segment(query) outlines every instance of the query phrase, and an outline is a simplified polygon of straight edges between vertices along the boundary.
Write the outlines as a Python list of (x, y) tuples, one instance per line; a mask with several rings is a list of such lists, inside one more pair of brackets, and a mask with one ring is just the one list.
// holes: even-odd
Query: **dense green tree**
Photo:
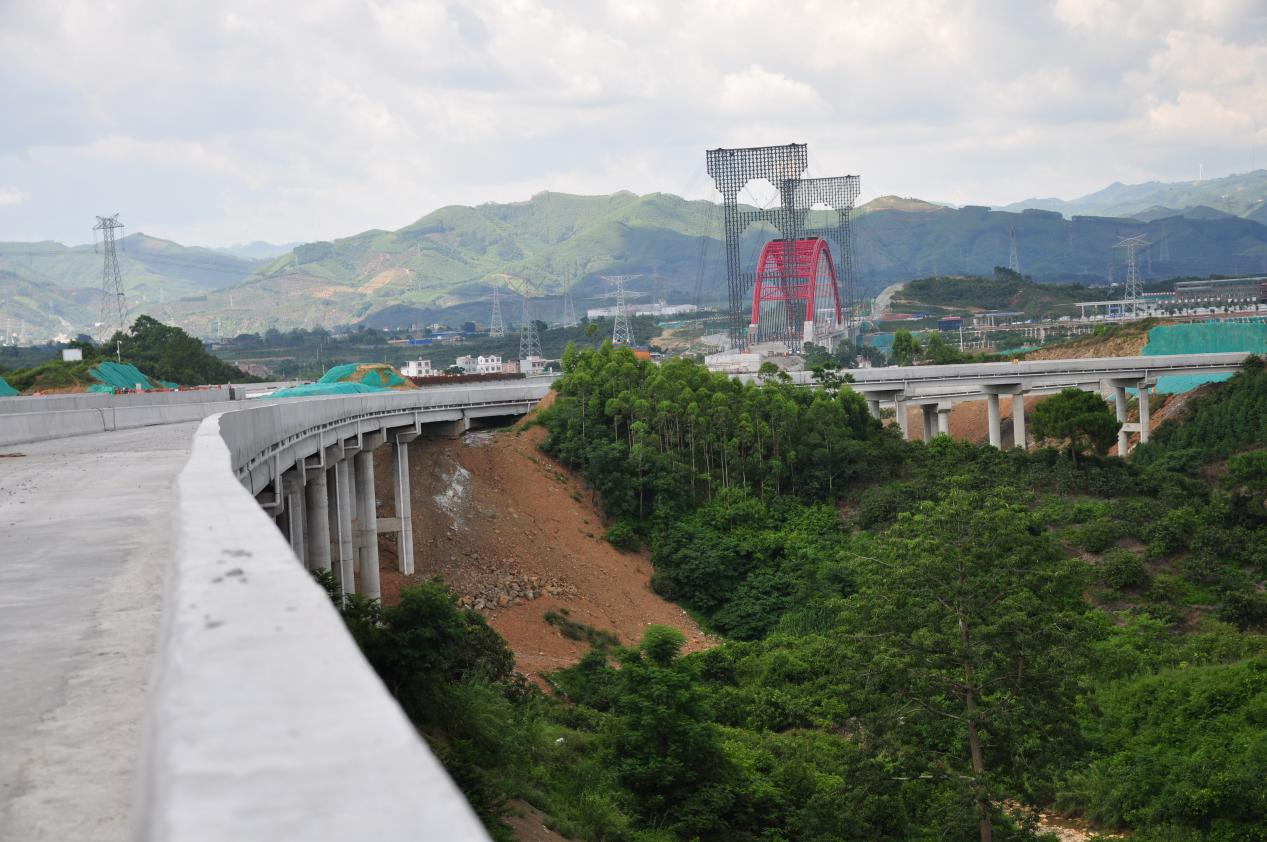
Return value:
[(902, 329), (895, 332), (893, 343), (892, 354), (894, 362), (899, 365), (912, 365), (920, 354), (921, 349), (918, 341), (909, 330)]
[(107, 358), (117, 351), (125, 362), (131, 363), (150, 377), (183, 385), (197, 385), (249, 381), (253, 379), (233, 366), (208, 353), (199, 340), (177, 327), (166, 325), (146, 315), (140, 315), (126, 333), (118, 332), (103, 344), (101, 353)]
[(1036, 440), (1054, 442), (1066, 449), (1075, 461), (1078, 455), (1090, 451), (1103, 455), (1113, 445), (1121, 425), (1106, 401), (1096, 394), (1075, 388), (1068, 388), (1040, 402), (1031, 414), (1031, 430)]
[(1067, 561), (1036, 518), (1009, 493), (981, 494), (954, 490), (937, 502), (926, 502), (899, 519), (871, 559), (865, 560), (863, 586), (846, 603), (846, 617), (860, 656), (870, 665), (872, 686), (886, 697), (871, 721), (900, 753), (911, 753), (924, 774), (947, 780), (975, 813), (982, 842), (989, 842), (1002, 798), (1011, 797), (1035, 804), (1074, 732), (1072, 713), (1079, 685), (1083, 617), (1082, 576), (1077, 564)]

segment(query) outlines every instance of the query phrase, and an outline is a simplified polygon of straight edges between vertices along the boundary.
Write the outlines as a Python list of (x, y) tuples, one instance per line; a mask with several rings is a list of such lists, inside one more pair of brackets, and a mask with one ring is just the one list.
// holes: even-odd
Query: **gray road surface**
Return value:
[(0, 448), (0, 840), (124, 840), (132, 794), (137, 728), (143, 709), (155, 644), (171, 531), (170, 508), (175, 476), (187, 458), (195, 422)]

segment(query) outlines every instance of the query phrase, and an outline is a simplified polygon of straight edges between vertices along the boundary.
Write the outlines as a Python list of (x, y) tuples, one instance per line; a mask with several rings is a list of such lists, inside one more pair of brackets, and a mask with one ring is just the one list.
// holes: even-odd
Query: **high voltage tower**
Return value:
[(565, 328), (573, 328), (579, 326), (579, 321), (576, 315), (573, 297), (572, 290), (577, 278), (577, 271), (569, 271), (568, 276), (565, 280), (564, 287), (563, 312), (561, 322), (561, 326)]
[(632, 344), (632, 334), (626, 306), (626, 283), (640, 276), (634, 273), (633, 275), (625, 275), (603, 276), (604, 279), (615, 286), (615, 310), (614, 314), (612, 342), (614, 346), (628, 345)]
[(504, 324), (501, 310), (499, 289), (495, 288), (493, 292), (493, 298), (492, 313), (490, 319), (490, 328), (489, 333), (490, 337), (503, 337), (505, 334)]
[(521, 294), (523, 303), (522, 320), (520, 331), (520, 361), (534, 357), (539, 358), (543, 356), (535, 322), (532, 317), (529, 301), (528, 290), (526, 286)]
[(1138, 234), (1128, 237), (1121, 237), (1114, 248), (1125, 248), (1127, 257), (1126, 275), (1122, 311), (1122, 318), (1137, 318), (1142, 289), (1142, 284), (1138, 274), (1137, 257), (1137, 249), (1148, 244), (1144, 234)]
[(120, 333), (126, 329), (126, 316), (127, 310), (120, 267), (117, 256), (115, 231), (124, 227), (116, 214), (109, 217), (98, 216), (92, 231), (100, 231), (102, 235), (101, 243), (103, 255), (102, 295), (100, 319), (103, 328), (107, 327), (113, 303), (114, 314), (117, 318), (117, 329)]
[(1010, 229), (1009, 259), (1008, 268), (1015, 273), (1020, 274), (1020, 268), (1017, 244), (1015, 227), (1013, 224)]

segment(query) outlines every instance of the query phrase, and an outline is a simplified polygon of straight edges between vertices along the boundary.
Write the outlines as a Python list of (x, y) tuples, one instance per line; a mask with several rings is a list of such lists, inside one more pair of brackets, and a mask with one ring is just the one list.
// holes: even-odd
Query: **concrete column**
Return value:
[(1000, 405), (999, 394), (991, 392), (987, 393), (989, 444), (997, 448), (1001, 448)]
[(361, 593), (372, 599), (381, 599), (378, 546), (377, 522), (373, 459), (372, 450), (367, 448), (356, 454), (354, 461), (356, 488), (355, 493), (359, 518), (358, 541), (360, 556)]
[(1139, 409), (1140, 431), (1140, 443), (1147, 443), (1150, 438), (1150, 433), (1149, 429), (1150, 421), (1150, 398), (1147, 385), (1141, 381), (1139, 388)]
[(322, 468), (315, 471), (310, 471), (305, 489), (305, 499), (306, 545), (309, 568), (314, 570), (331, 571), (329, 503), (326, 469)]
[(938, 405), (936, 409), (937, 413), (938, 431), (939, 434), (949, 436), (950, 430), (949, 416), (951, 411), (951, 406), (946, 406)]
[(1014, 446), (1019, 449), (1028, 449), (1025, 409), (1025, 395), (1024, 391), (1019, 391), (1012, 396), (1013, 414)]
[(345, 595), (356, 592), (355, 579), (355, 562), (353, 522), (354, 504), (352, 492), (353, 484), (352, 480), (351, 461), (345, 458), (335, 464), (338, 547), (339, 573), (341, 589)]
[[(1127, 418), (1127, 403), (1126, 386), (1113, 385), (1116, 413), (1116, 419), (1120, 422), (1125, 423)], [(1126, 457), (1129, 441), (1129, 433), (1124, 429), (1120, 429), (1118, 435), (1118, 456)]]
[(866, 398), (869, 411), (872, 416), (877, 419), (881, 419), (881, 408), (879, 399), (870, 397)]
[(910, 440), (909, 421), (906, 402), (900, 395), (894, 397), (894, 405), (896, 420), (901, 431), (902, 439)]
[(923, 420), (923, 439), (926, 443), (931, 442), (937, 433), (937, 422), (936, 420), (937, 408), (935, 404), (926, 404), (921, 407)]
[(414, 553), (411, 511), (408, 451), (408, 441), (413, 438), (413, 433), (406, 437), (397, 437), (393, 442), (393, 484), (395, 495), (395, 514), (399, 522), (398, 549), (398, 568), (402, 574), (414, 574)]
[(307, 565), (306, 559), (304, 509), (304, 489), (302, 477), (289, 473), (283, 479), (283, 486), (285, 493), (285, 503), (289, 533), (288, 537), (293, 551), (302, 564)]

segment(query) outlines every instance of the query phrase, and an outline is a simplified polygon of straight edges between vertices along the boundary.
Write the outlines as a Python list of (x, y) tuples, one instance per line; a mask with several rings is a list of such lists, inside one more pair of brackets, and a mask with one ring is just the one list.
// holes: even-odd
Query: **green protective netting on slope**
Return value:
[(89, 388), (88, 392), (111, 392), (119, 390), (134, 390), (138, 388), (146, 390), (161, 388), (158, 384), (154, 382), (133, 365), (114, 362), (104, 361), (93, 367), (89, 370), (89, 374), (100, 383)]
[(10, 397), (19, 395), (19, 392), (15, 389), (0, 375), (0, 397)]
[[(1267, 353), (1267, 321), (1209, 321), (1160, 326), (1151, 329), (1143, 353), (1147, 356), (1160, 355), (1235, 352)], [(1163, 394), (1175, 394), (1187, 392), (1209, 382), (1219, 382), (1229, 379), (1230, 373), (1203, 375), (1171, 375), (1158, 377), (1156, 392)]]
[(292, 397), (314, 397), (379, 393), (390, 390), (357, 382), (318, 382), (281, 389), (267, 395), (261, 395), (257, 397), (277, 398)]

